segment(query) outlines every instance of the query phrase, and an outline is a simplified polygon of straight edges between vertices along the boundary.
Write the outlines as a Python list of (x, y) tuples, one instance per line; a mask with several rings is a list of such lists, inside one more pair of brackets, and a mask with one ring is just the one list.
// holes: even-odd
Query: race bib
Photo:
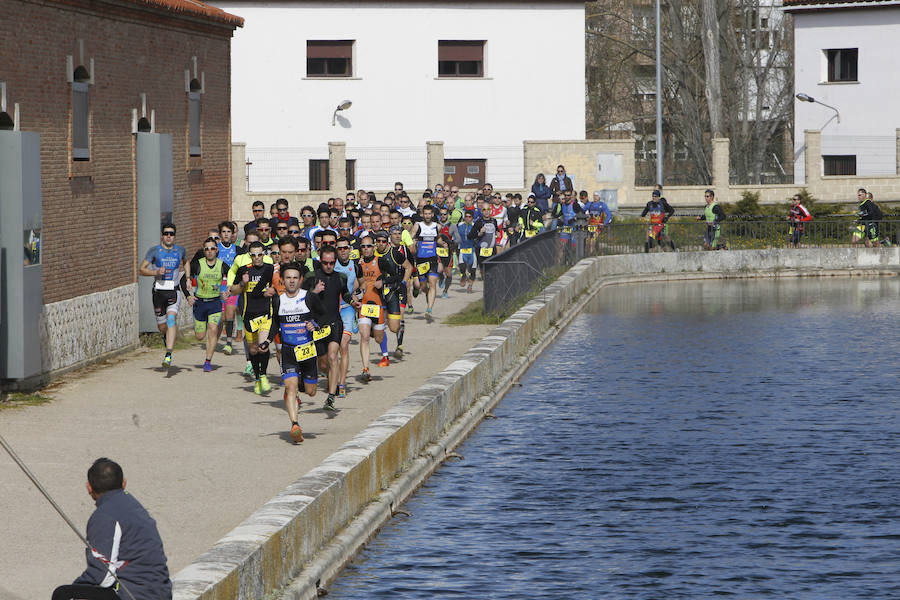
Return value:
[(598, 231), (598, 227), (593, 225), (591, 225), (587, 228), (589, 232), (596, 232)]
[(534, 230), (526, 230), (525, 233), (525, 237), (527, 238), (531, 238), (535, 237), (536, 233), (536, 231)]
[(562, 229), (563, 233), (572, 233), (573, 229), (571, 226), (564, 226)]
[(294, 353), (297, 361), (300, 362), (313, 358), (317, 356), (316, 348), (314, 342), (310, 342), (294, 347)]
[(373, 318), (375, 319), (379, 318), (380, 314), (381, 307), (379, 305), (371, 304), (365, 304), (360, 307), (360, 316), (365, 317)]
[(417, 270), (420, 275), (424, 275), (424, 274), (428, 273), (430, 267), (430, 263), (422, 263), (417, 265)]
[(360, 252), (359, 250), (354, 248), (350, 250), (350, 253), (349, 258), (352, 260), (359, 260), (360, 258)]
[(446, 248), (442, 247), (438, 247), (436, 250), (437, 256), (442, 257), (449, 257), (449, 250)]
[(162, 281), (155, 281), (154, 287), (158, 290), (166, 290), (168, 291), (175, 290), (176, 282), (173, 280), (164, 280)]
[(251, 332), (259, 331), (262, 327), (267, 325), (269, 321), (269, 317), (266, 315), (265, 315), (251, 319), (249, 323)]
[(325, 326), (320, 328), (313, 331), (313, 340), (316, 341), (329, 337), (331, 334), (331, 328), (329, 324)]
[(460, 251), (460, 253), (464, 255), (468, 255), (473, 253), (473, 249), (471, 248), (461, 248)]
[(492, 256), (493, 252), (493, 248), (481, 248), (480, 251), (480, 256), (483, 257), (488, 257)]

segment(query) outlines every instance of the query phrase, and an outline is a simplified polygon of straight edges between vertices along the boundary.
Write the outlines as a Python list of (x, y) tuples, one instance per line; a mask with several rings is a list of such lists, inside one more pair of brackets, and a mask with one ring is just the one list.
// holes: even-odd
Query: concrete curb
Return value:
[(593, 292), (607, 285), (663, 278), (668, 279), (791, 276), (795, 274), (829, 274), (855, 272), (889, 271), (900, 265), (900, 248), (882, 249), (855, 249), (646, 254), (592, 258), (578, 263), (537, 298), (528, 303), (457, 360), (379, 418), (314, 469), (284, 490), (174, 577), (174, 600), (262, 599), (281, 589), (288, 598), (310, 598), (338, 572), (421, 483), (480, 422), (520, 374), (554, 338), (559, 329), (581, 312)]

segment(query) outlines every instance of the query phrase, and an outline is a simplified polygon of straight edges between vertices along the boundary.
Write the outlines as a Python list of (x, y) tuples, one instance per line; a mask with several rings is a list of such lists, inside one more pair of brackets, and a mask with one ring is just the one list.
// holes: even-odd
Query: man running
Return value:
[[(340, 355), (341, 371), (338, 386), (338, 397), (342, 398), (346, 397), (346, 379), (350, 363), (349, 348), (351, 337), (359, 332), (356, 310), (342, 298), (340, 309), (343, 331), (340, 347)], [(356, 260), (351, 259), (351, 241), (349, 237), (343, 236), (337, 239), (335, 247), (337, 251), (337, 261), (335, 265), (335, 271), (342, 273), (346, 276), (346, 290), (353, 295), (359, 290), (358, 278), (362, 275)]]
[[(193, 309), (195, 338), (199, 341), (206, 337), (206, 353), (203, 372), (212, 372), (211, 360), (213, 356), (218, 338), (223, 302), (225, 294), (221, 290), (222, 282), (227, 279), (228, 265), (218, 257), (218, 246), (213, 238), (209, 236), (202, 246), (203, 258), (192, 260), (189, 266), (190, 276), (182, 278), (181, 288)], [(196, 288), (192, 290), (190, 282), (192, 278), (196, 280)]]
[[(362, 380), (366, 383), (372, 380), (369, 370), (369, 341), (371, 335), (380, 346), (384, 340), (385, 316), (385, 310), (382, 292), (385, 275), (390, 268), (389, 261), (384, 257), (376, 257), (372, 237), (367, 236), (361, 240), (362, 257), (359, 262), (361, 274), (362, 297), (359, 310), (360, 349), (362, 362)], [(386, 351), (383, 351), (380, 366), (389, 366), (389, 361)], [(386, 235), (379, 232), (379, 238), (384, 242)]]
[[(388, 330), (395, 334), (397, 339), (397, 346), (395, 350), (395, 357), (400, 358), (403, 354), (403, 340), (405, 332), (405, 322), (403, 318), (403, 308), (406, 298), (405, 280), (411, 276), (414, 269), (400, 243), (400, 227), (391, 227), (390, 233), (386, 235), (381, 233), (375, 235), (375, 255), (386, 259), (382, 270), (383, 278), (382, 296), (385, 309), (387, 313), (386, 320)], [(379, 366), (387, 366), (389, 360), (386, 360), (387, 342), (381, 344), (383, 357)]]
[(179, 284), (186, 258), (185, 249), (175, 244), (176, 226), (170, 222), (162, 226), (161, 243), (149, 249), (139, 268), (140, 275), (154, 277), (152, 299), (158, 327), (164, 338), (166, 351), (162, 364), (166, 369), (171, 366), (173, 348), (177, 333), (177, 316), (181, 299)]
[[(223, 221), (219, 226), (218, 258), (222, 260), (230, 269), (237, 255), (245, 253), (246, 250), (237, 246), (235, 237), (236, 229), (235, 224), (229, 221)], [(221, 290), (226, 296), (224, 304), (224, 329), (226, 337), (223, 353), (230, 356), (233, 352), (234, 319), (237, 306), (237, 296), (228, 294), (227, 276), (222, 283)], [(218, 331), (221, 335), (221, 326)]]
[(646, 232), (644, 248), (644, 252), (648, 254), (655, 244), (662, 248), (665, 242), (674, 250), (674, 244), (669, 238), (667, 234), (667, 222), (676, 210), (662, 200), (660, 190), (653, 190), (651, 200), (647, 202), (640, 216), (645, 218), (649, 213), (650, 217), (650, 226)]
[(347, 291), (345, 275), (335, 271), (336, 251), (333, 246), (324, 246), (319, 253), (319, 265), (314, 272), (307, 274), (304, 279), (304, 287), (309, 290), (315, 290), (318, 281), (323, 282), (324, 286), (320, 292), (311, 292), (319, 298), (322, 304), (320, 326), (313, 334), (320, 365), (326, 366), (328, 376), (328, 395), (323, 409), (329, 411), (336, 410), (334, 402), (340, 375), (339, 351), (343, 333), (343, 324), (340, 315), (341, 299), (355, 307), (360, 305)]
[(296, 444), (303, 441), (302, 429), (299, 424), (299, 379), (303, 378), (304, 392), (310, 397), (314, 397), (317, 391), (318, 371), (316, 355), (316, 345), (312, 337), (321, 316), (317, 294), (324, 290), (324, 284), (319, 281), (310, 293), (300, 287), (302, 276), (302, 268), (295, 263), (282, 263), (280, 269), (285, 291), (273, 299), (273, 309), (274, 321), (267, 338), (260, 346), (265, 352), (278, 333), (282, 340), (281, 354), (282, 380), (285, 388), (284, 401), (291, 423), (290, 435)]
[(789, 245), (795, 248), (800, 248), (800, 239), (804, 232), (804, 223), (812, 220), (812, 216), (806, 208), (801, 204), (802, 198), (799, 194), (795, 194), (792, 198), (792, 205), (789, 211), (788, 220), (790, 224), (789, 237)]
[(254, 392), (258, 395), (269, 392), (271, 387), (266, 374), (269, 358), (268, 346), (261, 348), (259, 342), (267, 338), (272, 322), (272, 298), (264, 293), (271, 284), (275, 268), (271, 262), (265, 263), (266, 256), (265, 249), (261, 242), (256, 241), (250, 244), (248, 253), (252, 264), (239, 267), (236, 273), (237, 282), (231, 286), (230, 292), (241, 295), (240, 303), (246, 341), (249, 347), (249, 356), (255, 379)]
[(697, 220), (705, 220), (707, 223), (707, 230), (703, 240), (703, 245), (705, 250), (719, 250), (725, 247), (720, 241), (721, 223), (726, 217), (724, 212), (720, 205), (715, 201), (715, 194), (713, 190), (707, 189), (704, 193), (706, 204), (705, 212), (697, 217)]
[(476, 277), (475, 242), (469, 235), (474, 226), (474, 210), (469, 209), (464, 212), (463, 220), (456, 226), (456, 239), (459, 249), (459, 266), (461, 274), (461, 287), (466, 288), (468, 293), (473, 293), (473, 283)]
[(851, 244), (855, 246), (862, 242), (868, 247), (877, 247), (881, 245), (879, 237), (879, 222), (883, 216), (882, 212), (876, 203), (874, 202), (872, 194), (867, 192), (863, 187), (858, 190), (858, 225), (851, 239)]
[(423, 220), (417, 224), (416, 237), (418, 241), (416, 255), (416, 266), (418, 277), (418, 285), (420, 290), (425, 285), (426, 301), (427, 299), (426, 318), (429, 322), (432, 318), (432, 309), (437, 294), (438, 272), (437, 243), (439, 236), (439, 224), (434, 221), (434, 208), (430, 205), (425, 205), (422, 210)]

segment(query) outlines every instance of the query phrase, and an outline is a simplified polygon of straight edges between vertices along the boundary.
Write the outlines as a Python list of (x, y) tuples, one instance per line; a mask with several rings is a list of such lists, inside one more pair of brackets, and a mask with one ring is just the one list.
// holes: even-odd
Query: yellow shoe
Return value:
[(271, 390), (271, 386), (266, 375), (261, 375), (260, 380), (261, 388), (263, 393), (267, 393)]
[(261, 395), (262, 393), (262, 389), (260, 380), (256, 380), (254, 386), (254, 391), (257, 395)]

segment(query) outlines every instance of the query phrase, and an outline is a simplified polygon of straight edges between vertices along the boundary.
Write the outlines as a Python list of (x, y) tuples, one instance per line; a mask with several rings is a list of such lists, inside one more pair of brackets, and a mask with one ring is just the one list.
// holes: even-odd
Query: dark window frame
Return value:
[(321, 78), (352, 78), (354, 74), (354, 64), (355, 40), (307, 40), (306, 60), (307, 68), (306, 77)]
[(823, 155), (823, 174), (826, 176), (857, 176), (857, 155)]
[(324, 191), (328, 190), (329, 170), (329, 159), (309, 159), (309, 191)]
[(825, 49), (827, 64), (827, 82), (858, 82), (858, 48), (842, 48), (838, 49)]
[(479, 78), (485, 78), (484, 55), (486, 40), (438, 40), (438, 77), (450, 79)]
[(90, 161), (90, 132), (90, 84), (86, 81), (74, 81), (71, 83), (72, 103), (72, 159), (76, 161)]

